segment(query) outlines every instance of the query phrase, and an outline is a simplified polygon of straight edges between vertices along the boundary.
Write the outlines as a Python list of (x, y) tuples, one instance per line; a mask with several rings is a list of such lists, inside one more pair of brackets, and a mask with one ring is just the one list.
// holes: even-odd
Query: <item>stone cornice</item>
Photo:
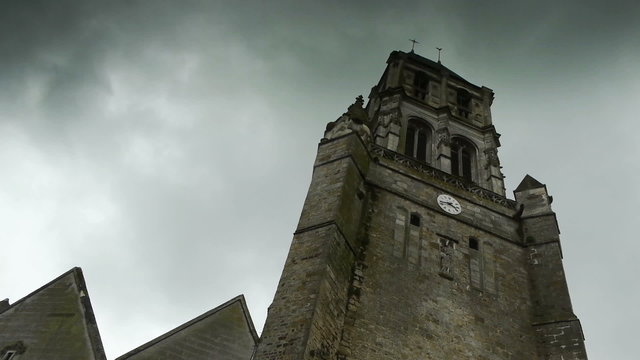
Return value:
[[(389, 88), (379, 92), (376, 95), (381, 98), (386, 96), (401, 95), (401, 101), (412, 105), (418, 108), (428, 109), (436, 115), (444, 114), (450, 116), (451, 119), (455, 119), (456, 123), (482, 133), (491, 132), (495, 136), (499, 136), (492, 124), (481, 126), (474, 124), (470, 121), (457, 115), (451, 113), (450, 108), (446, 106), (435, 107), (427, 102), (415, 98), (406, 94), (403, 87), (397, 87), (393, 88)], [(375, 112), (379, 112), (378, 108)]]
[(513, 210), (516, 210), (516, 202), (503, 196), (465, 180), (460, 177), (453, 175), (447, 173), (399, 153), (398, 153), (371, 143), (370, 150), (371, 154), (390, 160), (439, 180), (443, 182), (454, 186), (458, 188), (469, 192), (483, 199), (485, 199)]

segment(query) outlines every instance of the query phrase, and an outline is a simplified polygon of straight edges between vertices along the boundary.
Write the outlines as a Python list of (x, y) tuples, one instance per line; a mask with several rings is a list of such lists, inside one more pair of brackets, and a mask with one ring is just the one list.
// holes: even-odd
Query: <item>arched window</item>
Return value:
[(453, 138), (451, 144), (451, 164), (452, 174), (463, 178), (469, 181), (473, 181), (473, 170), (475, 162), (475, 147), (467, 140), (460, 138)]
[(405, 154), (418, 160), (424, 162), (428, 162), (430, 151), (429, 151), (431, 132), (427, 124), (417, 119), (411, 119), (409, 121), (406, 133), (405, 146)]

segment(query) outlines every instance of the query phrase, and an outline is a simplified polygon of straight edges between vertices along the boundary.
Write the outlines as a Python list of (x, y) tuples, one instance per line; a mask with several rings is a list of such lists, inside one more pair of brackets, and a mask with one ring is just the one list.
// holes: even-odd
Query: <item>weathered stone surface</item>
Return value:
[[(350, 359), (443, 358), (470, 359), (534, 359), (537, 355), (535, 336), (531, 324), (529, 281), (525, 260), (526, 248), (518, 244), (520, 240), (516, 231), (517, 225), (506, 208), (499, 212), (463, 198), (470, 196), (449, 188), (446, 192), (460, 200), (464, 211), (458, 216), (448, 216), (436, 206), (435, 199), (443, 190), (426, 181), (419, 182), (400, 172), (392, 172), (383, 161), (369, 170), (368, 180), (378, 186), (372, 188), (376, 201), (371, 205), (373, 214), (367, 234), (369, 242), (363, 262), (362, 283), (354, 324), (349, 327)], [(400, 214), (406, 212), (419, 215), (421, 222), (406, 233), (408, 241), (416, 230), (421, 240), (406, 248), (404, 256), (398, 256), (394, 249), (394, 227)], [(453, 243), (450, 278), (440, 275), (440, 239), (450, 239)], [(481, 259), (481, 274), (471, 275), (472, 251), (469, 247), (469, 238), (478, 239)], [(477, 278), (478, 286), (472, 285), (472, 275)], [(503, 237), (496, 236), (495, 229), (506, 229), (499, 233)]]
[[(497, 150), (499, 134), (494, 130), (489, 108), (494, 94), (489, 88), (474, 86), (441, 65), (411, 54), (393, 52), (386, 73), (372, 92), (367, 109), (375, 135), (374, 144), (364, 144), (355, 133), (324, 139), (319, 146), (312, 181), (285, 267), (256, 353), (255, 360), (298, 359), (380, 360), (413, 359), (503, 360), (512, 359), (587, 359), (579, 322), (573, 314), (562, 267), (558, 227), (545, 186), (528, 175), (515, 192), (515, 201), (505, 198)], [(436, 200), (439, 194), (453, 195), (463, 211), (457, 215), (444, 211)], [(406, 148), (417, 154), (411, 146), (425, 146), (426, 160), (419, 161), (397, 153)], [(420, 119), (426, 136), (412, 130), (413, 140), (407, 142), (407, 123)], [(451, 147), (453, 138), (464, 139), (465, 149)], [(399, 127), (392, 147), (390, 124)]]
[(355, 132), (321, 144), (319, 149), (310, 188), (274, 300), (269, 309), (268, 317), (255, 359), (280, 359), (327, 358), (335, 356), (340, 340), (352, 275), (353, 266), (360, 244), (359, 234), (362, 214), (366, 201), (363, 176), (369, 165), (369, 156), (363, 143)]

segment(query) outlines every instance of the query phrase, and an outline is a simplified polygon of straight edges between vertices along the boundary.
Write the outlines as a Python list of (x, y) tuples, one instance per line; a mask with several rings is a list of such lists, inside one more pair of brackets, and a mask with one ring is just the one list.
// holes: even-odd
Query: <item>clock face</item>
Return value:
[(458, 201), (450, 195), (442, 194), (437, 197), (438, 204), (445, 212), (456, 215), (461, 213), (462, 208)]

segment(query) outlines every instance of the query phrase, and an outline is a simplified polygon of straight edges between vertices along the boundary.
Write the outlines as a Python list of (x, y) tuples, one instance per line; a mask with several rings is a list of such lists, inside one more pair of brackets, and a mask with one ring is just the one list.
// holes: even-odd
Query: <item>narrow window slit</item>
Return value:
[(479, 250), (479, 244), (478, 240), (474, 238), (470, 238), (469, 241), (469, 248), (476, 250)]
[(422, 162), (429, 163), (431, 155), (431, 131), (426, 122), (418, 119), (410, 119), (407, 127), (405, 141), (405, 153), (406, 155)]

